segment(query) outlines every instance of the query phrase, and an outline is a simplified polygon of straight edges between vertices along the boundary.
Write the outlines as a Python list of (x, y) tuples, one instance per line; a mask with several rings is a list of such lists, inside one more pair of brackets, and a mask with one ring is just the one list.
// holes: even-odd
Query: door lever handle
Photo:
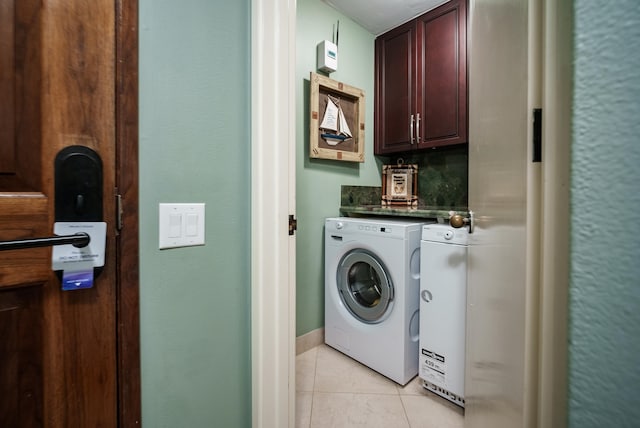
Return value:
[(84, 232), (80, 232), (73, 235), (58, 236), (60, 235), (49, 237), (35, 238), (7, 241), (0, 241), (0, 251), (7, 250), (23, 249), (70, 244), (77, 248), (82, 248), (87, 246), (90, 242), (90, 235)]

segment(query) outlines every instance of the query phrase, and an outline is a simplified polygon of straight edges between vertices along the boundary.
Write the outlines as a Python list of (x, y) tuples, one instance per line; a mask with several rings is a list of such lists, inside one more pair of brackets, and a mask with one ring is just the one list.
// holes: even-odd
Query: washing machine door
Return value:
[(372, 253), (363, 249), (355, 249), (345, 254), (338, 265), (337, 276), (337, 286), (341, 300), (352, 315), (357, 319), (366, 323), (374, 323), (382, 321), (390, 308), (390, 304), (394, 297), (394, 291), (390, 276), (381, 261)]

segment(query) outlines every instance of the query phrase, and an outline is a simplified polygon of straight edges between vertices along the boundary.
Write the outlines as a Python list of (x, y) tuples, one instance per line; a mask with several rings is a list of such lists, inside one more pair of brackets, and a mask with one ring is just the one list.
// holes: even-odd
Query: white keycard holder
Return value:
[(106, 238), (106, 222), (55, 222), (54, 227), (54, 234), (62, 236), (85, 232), (90, 236), (90, 242), (86, 247), (78, 248), (70, 244), (53, 247), (52, 256), (52, 270), (57, 271), (62, 271), (62, 290), (73, 290), (93, 287), (94, 268), (103, 267), (105, 260)]

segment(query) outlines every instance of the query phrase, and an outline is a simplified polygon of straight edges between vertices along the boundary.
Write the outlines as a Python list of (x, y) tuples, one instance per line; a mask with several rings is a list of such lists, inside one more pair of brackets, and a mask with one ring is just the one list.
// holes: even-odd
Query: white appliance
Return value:
[(419, 375), (424, 381), (425, 388), (463, 407), (465, 403), (464, 397), (466, 318), (467, 268), (468, 242), (469, 233), (466, 227), (456, 229), (444, 224), (423, 225), (421, 246), (420, 313), (420, 332)]
[(398, 383), (403, 385), (416, 376), (418, 371), (420, 244), (421, 229), (425, 222), (339, 217), (325, 220), (325, 343)]

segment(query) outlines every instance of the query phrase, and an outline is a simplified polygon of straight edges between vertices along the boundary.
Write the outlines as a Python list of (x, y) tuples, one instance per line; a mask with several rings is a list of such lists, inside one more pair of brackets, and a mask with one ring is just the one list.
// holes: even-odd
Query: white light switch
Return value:
[(204, 235), (205, 231), (205, 203), (159, 203), (159, 248), (163, 249), (190, 246), (205, 245)]
[(198, 230), (198, 214), (192, 213), (187, 213), (186, 216), (186, 220), (185, 235), (189, 237), (193, 237), (197, 236)]
[(182, 214), (178, 213), (169, 213), (169, 225), (168, 238), (177, 238), (181, 237), (182, 233)]

